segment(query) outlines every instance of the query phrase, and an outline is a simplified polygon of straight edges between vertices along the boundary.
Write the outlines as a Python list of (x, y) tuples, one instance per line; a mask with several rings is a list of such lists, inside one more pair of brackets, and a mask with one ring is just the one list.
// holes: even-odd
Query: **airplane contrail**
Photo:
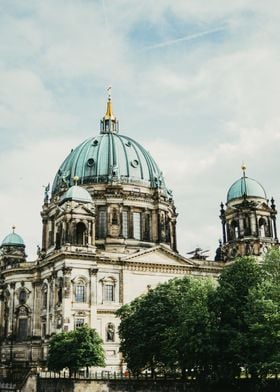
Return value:
[(179, 42), (188, 41), (207, 35), (213, 34), (213, 33), (221, 31), (225, 29), (225, 26), (220, 26), (222, 27), (219, 27), (211, 29), (198, 33), (186, 36), (176, 39), (157, 44), (149, 46), (143, 49), (143, 51), (147, 51), (148, 50), (170, 46)]

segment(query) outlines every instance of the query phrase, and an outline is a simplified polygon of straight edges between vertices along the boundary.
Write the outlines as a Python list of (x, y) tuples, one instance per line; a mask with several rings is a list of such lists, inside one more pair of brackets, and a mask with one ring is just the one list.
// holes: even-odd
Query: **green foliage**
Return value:
[(90, 329), (87, 325), (81, 327), (69, 332), (62, 332), (56, 335), (54, 335), (50, 343), (47, 363), (49, 370), (59, 371), (67, 367), (71, 374), (83, 367), (94, 366), (105, 366), (104, 356), (104, 352), (102, 344), (102, 340), (94, 329)]
[(208, 293), (213, 290), (213, 284), (208, 280), (200, 280), (186, 277), (182, 279), (175, 279), (160, 285), (155, 289), (150, 291), (144, 296), (138, 298), (129, 305), (125, 305), (118, 311), (121, 321), (119, 332), (121, 340), (121, 350), (129, 367), (132, 371), (137, 372), (148, 368), (152, 370), (159, 369), (174, 370), (178, 368), (184, 373), (185, 369), (194, 367), (204, 369), (207, 360), (210, 338), (209, 333), (211, 322), (207, 304)]
[(248, 371), (256, 377), (265, 377), (270, 373), (278, 373), (280, 370), (280, 253), (278, 249), (272, 249), (266, 256), (262, 266), (263, 278), (261, 283), (250, 292), (247, 312), (245, 318), (248, 325), (247, 341), (248, 347), (248, 356), (247, 361)]
[(243, 257), (238, 259), (220, 275), (219, 284), (212, 303), (213, 310), (216, 316), (216, 328), (215, 339), (217, 355), (213, 359), (215, 366), (215, 374), (218, 379), (224, 378), (233, 379), (239, 375), (242, 367), (254, 378), (264, 377), (270, 372), (280, 371), (279, 362), (279, 333), (280, 329), (279, 308), (279, 288), (280, 254), (278, 250), (272, 250), (267, 255), (262, 265), (256, 263), (253, 258)]
[(129, 369), (136, 373), (146, 369), (155, 370), (174, 371), (181, 370), (183, 377), (186, 369), (192, 369), (197, 379), (232, 382), (236, 377), (240, 377), (242, 367), (255, 381), (273, 373), (278, 374), (280, 369), (280, 252), (274, 249), (267, 254), (263, 263), (259, 264), (251, 257), (243, 257), (236, 259), (234, 263), (226, 266), (219, 278), (216, 287), (210, 280), (185, 277), (181, 279), (174, 279), (158, 286), (144, 295), (134, 300), (131, 304), (123, 306), (118, 312), (121, 322), (119, 329), (121, 348)]
[(214, 342), (216, 355), (213, 356), (213, 363), (215, 367), (215, 376), (219, 379), (225, 378), (230, 379), (240, 375), (240, 370), (248, 356), (247, 354), (248, 348), (246, 337), (248, 330), (248, 325), (246, 321), (250, 291), (258, 286), (262, 278), (261, 269), (254, 259), (250, 257), (242, 257), (237, 259), (233, 264), (223, 270), (219, 278), (219, 285), (212, 300), (211, 305), (216, 318), (216, 330), (214, 334)]

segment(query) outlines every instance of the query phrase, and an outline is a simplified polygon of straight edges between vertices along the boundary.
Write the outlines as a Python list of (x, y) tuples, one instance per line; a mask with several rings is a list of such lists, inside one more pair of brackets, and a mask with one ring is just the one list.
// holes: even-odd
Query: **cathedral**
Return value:
[(106, 369), (111, 370), (122, 370), (123, 362), (119, 348), (118, 327), (119, 321), (115, 314), (119, 307), (161, 283), (175, 277), (190, 275), (194, 277), (218, 277), (222, 269), (239, 255), (253, 255), (260, 258), (271, 246), (278, 245), (276, 222), (276, 209), (274, 200), (268, 201), (265, 190), (259, 182), (246, 176), (245, 166), (241, 178), (234, 182), (228, 192), (225, 204), (221, 203), (220, 216), (222, 227), (222, 238), (213, 261), (208, 260), (198, 248), (189, 259), (178, 253), (176, 242), (176, 223), (177, 215), (172, 193), (166, 185), (163, 175), (150, 153), (136, 141), (119, 133), (119, 122), (113, 113), (111, 97), (109, 95), (105, 114), (101, 121), (99, 134), (84, 141), (71, 151), (59, 168), (51, 188), (47, 186), (41, 213), (42, 221), (42, 243), (35, 261), (26, 261), (24, 240), (14, 230), (3, 239), (0, 249), (1, 278), (0, 283), (0, 334), (1, 366), (45, 366), (50, 338), (58, 332), (72, 330), (84, 324), (96, 329), (103, 340), (106, 357)]

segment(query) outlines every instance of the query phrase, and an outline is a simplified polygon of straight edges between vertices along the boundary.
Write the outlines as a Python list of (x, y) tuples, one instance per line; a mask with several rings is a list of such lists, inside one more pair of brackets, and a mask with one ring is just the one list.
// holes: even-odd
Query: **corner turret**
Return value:
[(221, 202), (220, 217), (222, 225), (223, 243), (219, 248), (219, 257), (223, 257), (225, 261), (231, 260), (239, 256), (249, 255), (256, 256), (260, 256), (268, 250), (272, 246), (278, 246), (276, 223), (277, 210), (273, 198), (270, 205), (263, 187), (259, 182), (246, 176), (246, 167), (242, 165), (243, 174), (241, 178), (234, 182), (228, 190), (227, 197), (226, 209)]
[(26, 261), (25, 246), (24, 242), (21, 236), (15, 233), (15, 225), (12, 228), (12, 233), (8, 234), (1, 243), (0, 250), (1, 269), (6, 268), (12, 268), (17, 266), (21, 263)]

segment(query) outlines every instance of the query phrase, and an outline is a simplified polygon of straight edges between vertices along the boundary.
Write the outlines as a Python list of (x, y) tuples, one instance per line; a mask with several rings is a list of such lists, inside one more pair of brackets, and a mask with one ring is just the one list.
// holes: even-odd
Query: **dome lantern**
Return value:
[(100, 129), (101, 133), (118, 133), (119, 129), (119, 123), (115, 116), (114, 117), (112, 106), (111, 91), (112, 87), (110, 85), (107, 90), (108, 92), (107, 110), (103, 118), (100, 123)]

